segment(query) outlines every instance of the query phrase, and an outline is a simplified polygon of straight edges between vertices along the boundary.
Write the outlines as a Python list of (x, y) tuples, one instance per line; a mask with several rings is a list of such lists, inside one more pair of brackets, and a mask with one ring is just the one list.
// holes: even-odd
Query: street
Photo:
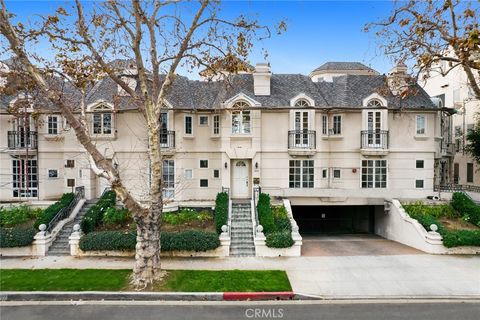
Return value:
[(1, 320), (19, 320), (54, 319), (89, 320), (96, 319), (100, 320), (117, 319), (133, 320), (168, 319), (193, 319), (197, 320), (234, 319), (312, 319), (333, 320), (352, 319), (361, 320), (384, 319), (406, 319), (439, 320), (448, 319), (477, 320), (480, 312), (480, 300), (468, 300), (464, 301), (456, 300), (420, 300), (344, 301), (283, 301), (261, 302), (137, 302), (128, 301), (110, 302), (10, 302), (1, 304), (0, 314)]

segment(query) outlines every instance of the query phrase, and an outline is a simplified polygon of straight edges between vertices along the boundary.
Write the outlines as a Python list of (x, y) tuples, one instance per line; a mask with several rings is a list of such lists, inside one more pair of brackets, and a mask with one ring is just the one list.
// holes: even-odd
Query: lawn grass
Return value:
[(173, 291), (196, 292), (260, 292), (291, 291), (291, 287), (287, 276), (284, 271), (274, 270), (263, 271), (227, 270), (214, 271), (200, 270), (170, 270), (164, 280), (154, 285), (154, 291)]
[[(39, 269), (35, 270), (25, 269), (0, 269), (0, 291), (119, 291), (134, 290), (127, 284), (132, 270), (69, 269)], [(217, 271), (195, 270), (170, 270), (162, 281), (155, 283), (152, 291), (197, 292), (222, 292), (226, 291), (239, 292), (258, 292), (291, 291), (291, 287), (285, 271), (270, 270), (262, 271), (225, 270)]]

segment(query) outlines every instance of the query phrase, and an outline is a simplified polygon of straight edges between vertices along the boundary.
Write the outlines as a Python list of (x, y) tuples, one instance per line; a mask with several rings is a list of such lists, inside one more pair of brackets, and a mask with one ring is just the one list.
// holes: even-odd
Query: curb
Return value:
[(290, 300), (294, 299), (295, 295), (293, 292), (223, 292), (223, 300), (227, 301), (244, 300)]
[(97, 291), (75, 292), (62, 292), (58, 291), (44, 292), (24, 292), (13, 291), (9, 292), (0, 292), (0, 301), (53, 301), (76, 300), (118, 300), (153, 301), (157, 300), (174, 301), (223, 301), (223, 292), (158, 292), (101, 292)]

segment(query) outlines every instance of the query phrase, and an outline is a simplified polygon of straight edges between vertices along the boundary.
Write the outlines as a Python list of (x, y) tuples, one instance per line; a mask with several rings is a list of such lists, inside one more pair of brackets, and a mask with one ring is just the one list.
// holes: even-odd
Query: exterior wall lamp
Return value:
[(224, 164), (225, 169), (229, 168), (228, 167), (228, 163), (226, 161)]
[(255, 164), (255, 169), (258, 169), (258, 165), (259, 166), (257, 161)]

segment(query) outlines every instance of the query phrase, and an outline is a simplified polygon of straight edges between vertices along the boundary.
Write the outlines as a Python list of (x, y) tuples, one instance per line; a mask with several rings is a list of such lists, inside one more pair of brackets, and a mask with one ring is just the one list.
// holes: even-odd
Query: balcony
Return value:
[(288, 150), (289, 154), (294, 155), (311, 155), (315, 154), (316, 150), (316, 131), (312, 130), (293, 130), (288, 132)]
[(175, 151), (175, 131), (167, 130), (165, 131), (161, 131), (159, 136), (160, 146), (164, 154), (173, 154)]
[(33, 131), (8, 131), (8, 147), (10, 151), (18, 151), (25, 152), (30, 149), (33, 150), (37, 149), (37, 132)]
[(384, 155), (388, 154), (389, 144), (389, 130), (365, 130), (361, 132), (361, 150), (360, 150), (363, 155)]

